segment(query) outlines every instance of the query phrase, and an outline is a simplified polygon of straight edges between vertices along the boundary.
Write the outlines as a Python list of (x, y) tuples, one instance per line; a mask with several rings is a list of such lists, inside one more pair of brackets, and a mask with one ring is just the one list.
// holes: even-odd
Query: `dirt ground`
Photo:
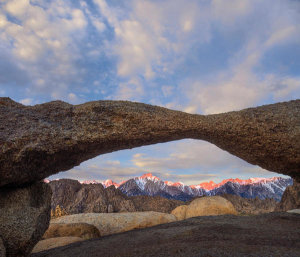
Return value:
[(161, 225), (149, 228), (130, 231), (123, 233), (80, 242), (57, 248), (31, 255), (31, 257), (101, 257), (142, 257), (181, 256), (187, 257), (210, 256), (214, 257), (219, 256), (281, 256), (291, 256), (300, 257), (300, 215), (289, 213), (269, 213), (267, 214), (248, 216), (235, 216), (229, 215), (191, 218), (186, 220)]

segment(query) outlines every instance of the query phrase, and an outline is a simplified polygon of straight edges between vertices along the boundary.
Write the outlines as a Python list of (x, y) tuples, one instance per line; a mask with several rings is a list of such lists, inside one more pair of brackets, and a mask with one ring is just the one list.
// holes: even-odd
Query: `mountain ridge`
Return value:
[(181, 182), (164, 181), (150, 173), (146, 173), (141, 176), (129, 179), (120, 183), (116, 183), (110, 179), (104, 181), (96, 180), (92, 180), (78, 181), (82, 184), (102, 184), (105, 189), (113, 185), (115, 188), (119, 188), (122, 192), (128, 196), (146, 195), (151, 196), (160, 196), (171, 199), (186, 201), (190, 200), (195, 197), (204, 196), (208, 196), (226, 194), (231, 194), (240, 196), (246, 198), (258, 198), (263, 200), (268, 198), (272, 198), (279, 202), (286, 187), (293, 184), (293, 180), (290, 178), (275, 177), (269, 178), (251, 178), (244, 180), (237, 178), (233, 179), (233, 178), (226, 179), (217, 184), (214, 181), (204, 182), (197, 185), (186, 185)]

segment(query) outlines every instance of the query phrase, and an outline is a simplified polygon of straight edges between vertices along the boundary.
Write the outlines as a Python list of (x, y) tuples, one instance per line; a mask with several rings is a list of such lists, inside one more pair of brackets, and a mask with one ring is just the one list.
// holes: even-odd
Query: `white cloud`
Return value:
[(232, 25), (232, 23), (237, 22), (237, 19), (241, 17), (245, 17), (251, 10), (253, 6), (252, 4), (251, 6), (251, 1), (247, 0), (239, 1), (241, 0), (233, 0), (229, 1), (225, 0), (213, 0), (212, 3), (212, 12), (217, 20), (221, 20), (223, 24), (228, 24)]
[(31, 98), (24, 98), (26, 99), (22, 99), (21, 98), (20, 103), (26, 105), (31, 105), (33, 101), (33, 99)]
[(135, 154), (132, 159), (133, 164), (138, 167), (147, 169), (152, 170), (159, 170), (190, 169), (199, 168), (199, 170), (210, 170), (217, 167), (224, 167), (227, 165), (234, 167), (241, 164), (243, 161), (222, 150), (215, 146), (215, 145), (198, 140), (186, 140), (172, 143), (171, 152), (166, 156), (157, 157), (149, 155), (143, 154)]
[[(66, 95), (66, 91), (59, 91), (66, 88), (57, 84), (66, 82), (68, 85), (74, 78), (75, 73), (80, 74), (73, 62), (79, 57), (79, 46), (75, 43), (74, 39), (79, 39), (83, 37), (85, 28), (87, 24), (86, 18), (83, 12), (79, 9), (70, 7), (67, 2), (57, 0), (50, 3), (43, 3), (43, 5), (37, 5), (27, 0), (13, 1), (6, 2), (0, 12), (0, 38), (6, 47), (6, 51), (10, 51), (15, 58), (14, 62), (17, 68), (26, 72), (31, 81), (32, 88), (36, 90), (36, 93), (42, 92), (54, 95)], [(7, 15), (16, 19), (19, 23), (15, 23), (12, 19), (7, 19)]]
[(140, 100), (141, 98), (144, 94), (144, 88), (141, 82), (138, 78), (132, 78), (132, 79), (126, 82), (123, 82), (119, 84), (116, 94), (110, 97), (111, 99), (122, 100), (128, 100), (128, 99), (136, 101)]

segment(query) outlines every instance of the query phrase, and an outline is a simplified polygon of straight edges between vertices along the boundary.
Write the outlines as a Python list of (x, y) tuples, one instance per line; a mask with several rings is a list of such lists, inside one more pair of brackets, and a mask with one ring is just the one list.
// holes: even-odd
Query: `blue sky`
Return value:
[[(242, 109), (248, 107), (300, 98), (300, 1), (292, 0), (188, 0), (154, 0), (150, 1), (136, 0), (121, 1), (111, 0), (70, 1), (66, 0), (0, 0), (0, 96), (8, 96), (17, 101), (27, 105), (32, 105), (58, 99), (74, 104), (82, 103), (88, 101), (105, 99), (138, 101), (193, 113), (210, 114)], [(261, 176), (266, 177), (277, 175), (249, 164), (205, 142), (190, 140), (173, 142), (144, 147), (107, 154), (88, 161), (70, 171), (53, 176), (52, 178), (65, 177), (84, 179), (102, 179), (111, 178), (118, 181), (150, 171), (166, 180), (181, 181), (188, 184), (195, 184), (212, 179), (216, 181), (230, 177), (248, 178)]]

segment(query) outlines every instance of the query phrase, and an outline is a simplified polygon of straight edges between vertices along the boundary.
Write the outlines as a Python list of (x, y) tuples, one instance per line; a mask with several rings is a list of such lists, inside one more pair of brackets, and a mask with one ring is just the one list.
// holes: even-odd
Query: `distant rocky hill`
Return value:
[[(143, 195), (127, 196), (118, 188), (114, 186), (110, 186), (106, 188), (100, 183), (88, 184), (83, 184), (76, 180), (65, 179), (48, 182), (53, 192), (51, 203), (51, 208), (54, 213), (57, 206), (67, 214), (90, 213), (130, 212), (143, 211), (152, 211), (169, 213), (178, 206), (190, 203), (188, 202), (166, 198), (159, 195), (153, 196)], [(232, 202), (238, 212), (242, 214), (256, 214), (270, 212), (274, 210), (277, 203), (274, 199), (259, 200), (259, 198), (249, 199), (230, 194), (224, 194), (223, 197)], [(163, 191), (161, 195), (165, 195)], [(129, 183), (133, 183), (131, 180)]]
[(66, 179), (61, 179), (49, 182), (52, 192), (51, 209), (54, 211), (58, 206), (68, 214), (87, 213), (128, 212), (143, 211), (153, 211), (169, 213), (178, 206), (184, 204), (184, 202), (176, 200), (172, 200), (158, 196), (157, 197), (143, 196), (137, 196), (129, 197), (124, 194), (118, 189), (113, 186), (110, 186), (106, 188), (100, 183), (96, 184), (83, 184), (76, 180)]
[(286, 187), (294, 184), (291, 178), (274, 177), (272, 178), (251, 178), (246, 180), (236, 179), (227, 179), (217, 184), (212, 181), (190, 186), (184, 184), (180, 182), (175, 183), (168, 181), (164, 181), (155, 176), (150, 173), (130, 179), (119, 184), (110, 180), (102, 181), (84, 181), (83, 184), (98, 184), (100, 183), (105, 187), (113, 185), (121, 190), (125, 194), (128, 196), (144, 195), (153, 196), (161, 196), (170, 199), (185, 201), (187, 201), (195, 197), (204, 196), (208, 195), (208, 196), (228, 194), (237, 195), (242, 197), (251, 199), (258, 198), (263, 200), (266, 199), (271, 198), (277, 201), (280, 201)]

